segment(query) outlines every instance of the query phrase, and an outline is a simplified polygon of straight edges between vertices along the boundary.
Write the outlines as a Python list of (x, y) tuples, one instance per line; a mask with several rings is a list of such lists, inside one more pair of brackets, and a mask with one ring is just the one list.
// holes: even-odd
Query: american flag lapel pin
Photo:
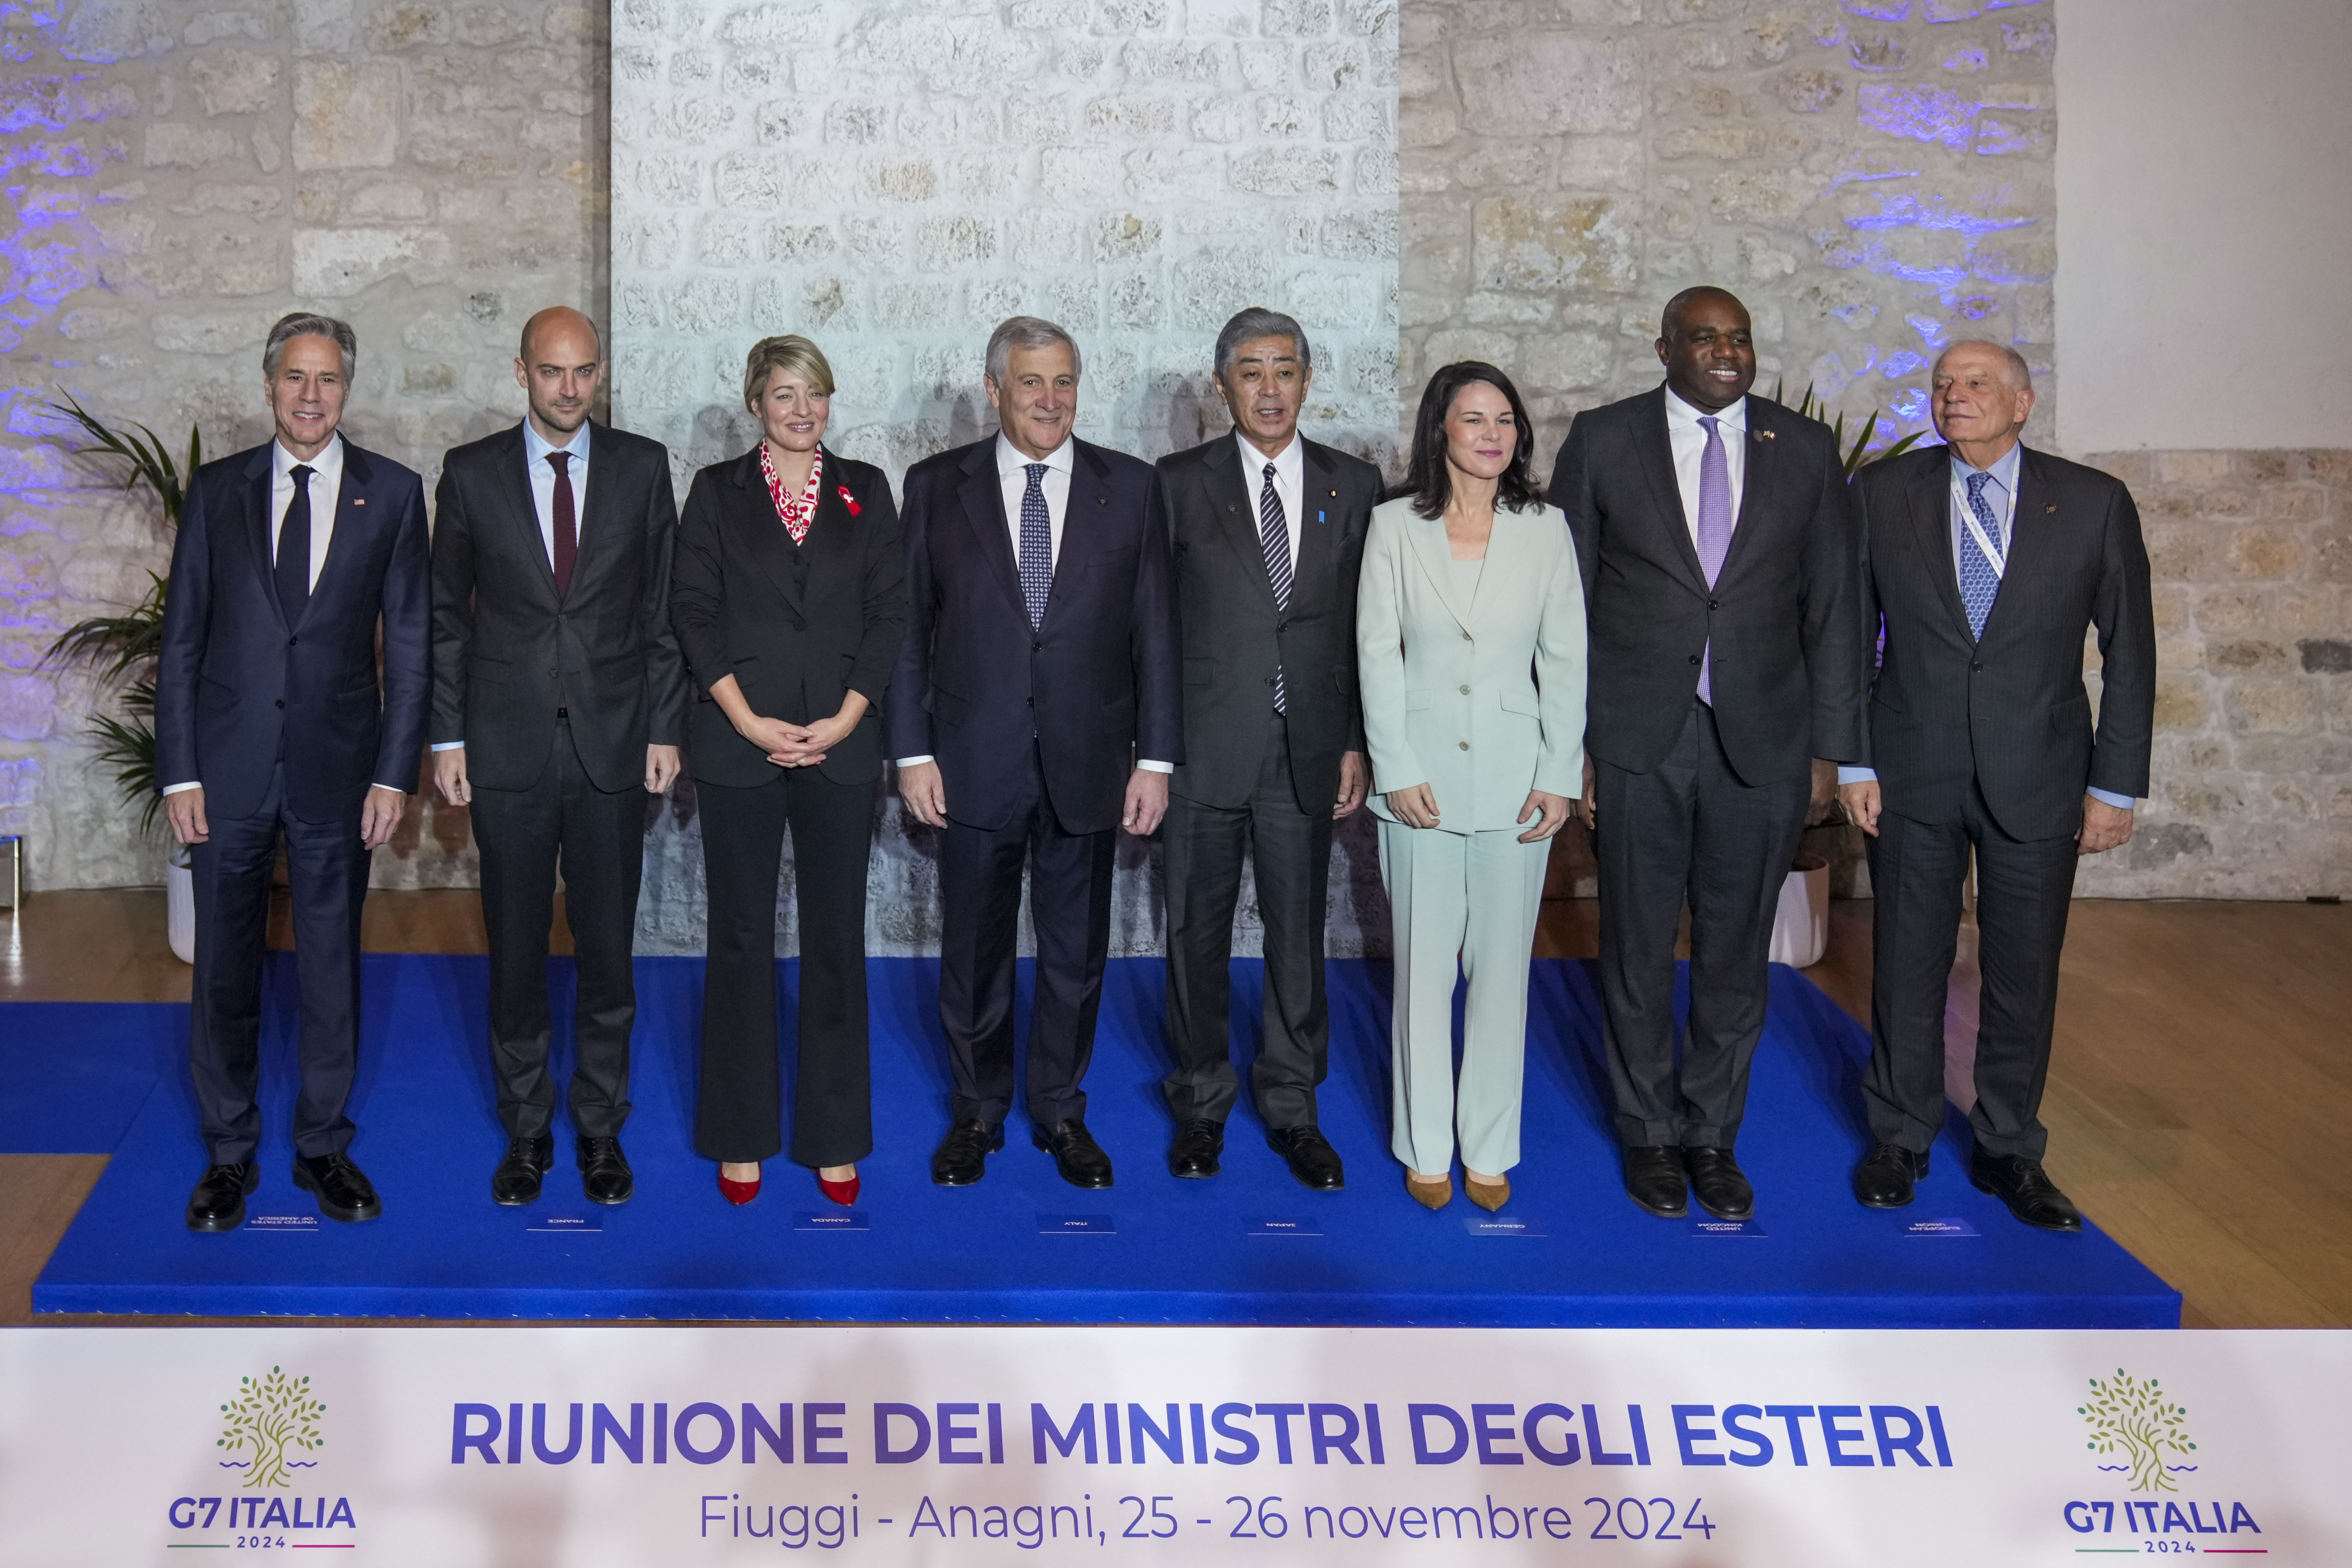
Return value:
[(1776, 439), (1776, 433), (1769, 429), (1757, 432), (1758, 439), (1765, 441), (1770, 441)]
[(362, 497), (354, 497), (352, 504), (355, 507), (363, 507), (366, 503), (365, 498)]

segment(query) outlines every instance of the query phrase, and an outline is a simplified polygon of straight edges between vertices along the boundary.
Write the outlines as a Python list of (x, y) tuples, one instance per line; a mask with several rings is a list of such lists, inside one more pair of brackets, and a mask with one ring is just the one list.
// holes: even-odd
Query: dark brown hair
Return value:
[(1450, 500), (1451, 484), (1444, 425), (1455, 395), (1469, 384), (1484, 383), (1497, 388), (1507, 400), (1516, 427), (1513, 457), (1497, 480), (1497, 507), (1516, 510), (1541, 502), (1531, 475), (1531, 448), (1534, 432), (1521, 397), (1506, 373), (1485, 362), (1466, 361), (1444, 365), (1432, 376), (1423, 395), (1415, 420), (1409, 466), (1402, 492), (1412, 497), (1415, 512), (1429, 521), (1442, 517)]

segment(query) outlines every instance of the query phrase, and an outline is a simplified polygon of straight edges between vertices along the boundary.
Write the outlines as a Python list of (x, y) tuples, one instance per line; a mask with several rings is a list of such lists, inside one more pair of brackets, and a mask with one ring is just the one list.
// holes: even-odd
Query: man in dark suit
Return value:
[(1217, 337), (1213, 381), (1235, 424), (1233, 432), (1158, 463), (1184, 637), (1183, 763), (1172, 776), (1163, 836), (1167, 917), (1167, 1035), (1175, 1064), (1163, 1087), (1179, 1127), (1168, 1161), (1174, 1175), (1200, 1179), (1219, 1173), (1225, 1122), (1237, 1097), (1228, 1016), (1233, 926), (1245, 856), (1254, 869), (1265, 963), (1263, 1045), (1252, 1073), (1255, 1100), (1271, 1142), (1301, 1183), (1317, 1191), (1344, 1186), (1343, 1161), (1318, 1128), (1315, 1092), (1327, 1075), (1328, 1032), (1323, 949), (1333, 822), (1361, 805), (1369, 784), (1356, 676), (1355, 605), (1365, 534), (1382, 481), (1372, 465), (1297, 436), (1297, 422), (1314, 374), (1307, 336), (1293, 318), (1255, 307), (1234, 316)]
[[(1667, 374), (1662, 388), (1578, 416), (1558, 456), (1549, 498), (1567, 513), (1583, 574), (1591, 635), (1584, 816), (1595, 827), (1601, 902), (1600, 984), (1627, 1192), (1642, 1207), (1666, 1218), (1686, 1213), (1685, 1188), (1718, 1218), (1748, 1218), (1755, 1198), (1733, 1152), (1767, 1004), (1770, 923), (1813, 798), (1814, 757), (1849, 761), (1860, 753), (1858, 561), (1845, 476), (1830, 430), (1748, 393), (1757, 368), (1748, 312), (1727, 291), (1697, 287), (1668, 301), (1655, 347)], [(1691, 909), (1691, 1013), (1678, 1068), (1673, 996), (1678, 918)]]
[[(2077, 1232), (2081, 1215), (2042, 1168), (2048, 1134), (2038, 1115), (2047, 1071), (2061, 958), (2077, 860), (2126, 843), (2149, 773), (2156, 664), (2149, 567), (2134, 502), (2119, 479), (2019, 444), (2034, 396), (2026, 363), (2011, 348), (1969, 341), (1945, 349), (1933, 370), (1933, 423), (1948, 443), (1870, 465), (1856, 480), (1864, 545), (1864, 608), (1869, 628), (1885, 620), (1883, 659), (1871, 684), (1864, 765), (1840, 769), (1844, 807), (1866, 833), (1874, 896), (1874, 1054), (1864, 1089), (1874, 1143), (1853, 1174), (1853, 1192), (1864, 1205), (1888, 1209), (1910, 1204), (1944, 1118), (1945, 1013), (1965, 880), (1973, 851), (1980, 979), (1971, 1179), (2031, 1226)], [(2083, 678), (2083, 646), (2093, 627), (2102, 654), (2101, 693), (2095, 729)]]
[(358, 1222), (381, 1214), (379, 1195), (347, 1152), (356, 1130), (345, 1112), (357, 1058), (361, 919), (373, 849), (390, 839), (417, 778), (428, 692), (428, 539), (420, 479), (411, 469), (347, 442), (338, 433), (357, 353), (352, 329), (337, 320), (298, 311), (278, 321), (265, 342), (264, 385), (276, 426), (272, 442), (203, 466), (191, 479), (171, 569), (153, 710), (167, 821), (177, 839), (192, 847), (197, 930), (189, 1053), (209, 1165), (186, 1205), (190, 1229), (220, 1233), (241, 1226), (257, 1175), (260, 983), (271, 877), (279, 832), (286, 837), (300, 998), (293, 1179), (331, 1219)]
[(1112, 1163), (1085, 1127), (1082, 1081), (1091, 1052), (1107, 948), (1117, 830), (1149, 836), (1166, 812), (1169, 772), (1182, 759), (1178, 685), (1180, 653), (1166, 531), (1150, 465), (1071, 437), (1081, 364), (1076, 343), (1052, 322), (1017, 316), (998, 326), (988, 343), (985, 384), (1001, 433), (910, 468), (904, 489), (910, 626), (886, 712), (903, 800), (917, 819), (943, 829), (940, 863), (943, 913), (940, 1010), (954, 1076), (952, 1126), (932, 1158), (933, 1181), (947, 1186), (976, 1183), (995, 1149), (1013, 1098), (1014, 942), (1024, 861), (1029, 862), (1037, 974), (1025, 1095), (1036, 1146), (1050, 1150), (1065, 1180), (1092, 1189), (1112, 1184)]
[(490, 1181), (493, 1202), (511, 1207), (534, 1202), (552, 1161), (556, 1087), (547, 1067), (551, 1026), (546, 964), (559, 859), (578, 973), (574, 1069), (568, 1095), (585, 1197), (609, 1206), (631, 1196), (634, 1178), (618, 1137), (628, 1112), (629, 1042), (635, 1010), (632, 963), (647, 792), (665, 793), (678, 773), (686, 686), (667, 606), (677, 516), (666, 447), (590, 420), (588, 410), (604, 368), (600, 338), (585, 315), (557, 306), (526, 322), (514, 370), (529, 407), (520, 425), (446, 453), (437, 490), (433, 550), (433, 744), (436, 784), (450, 804), (468, 805), (481, 866), (481, 894), (490, 957), (490, 1051), (508, 1147)]

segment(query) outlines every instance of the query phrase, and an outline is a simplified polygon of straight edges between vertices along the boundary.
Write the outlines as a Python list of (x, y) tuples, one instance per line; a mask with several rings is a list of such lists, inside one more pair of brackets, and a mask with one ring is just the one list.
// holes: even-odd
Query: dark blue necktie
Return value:
[(310, 591), (311, 514), (309, 482), (315, 470), (305, 465), (296, 465), (290, 471), (294, 489), (279, 530), (274, 570), (275, 584), (285, 619), (289, 629), (300, 621)]
[(1040, 626), (1047, 607), (1053, 574), (1049, 510), (1042, 490), (1042, 479), (1049, 466), (1043, 463), (1026, 464), (1027, 485), (1021, 506), (1019, 574), (1026, 611), (1034, 630)]
[[(1973, 635), (1979, 642), (2001, 583), (2000, 575), (1964, 522), (1961, 532), (1958, 563), (1962, 601)], [(1995, 548), (2006, 551), (1999, 519), (1984, 489), (1993, 476), (1979, 470), (1967, 475), (1967, 500), (1976, 520)]]

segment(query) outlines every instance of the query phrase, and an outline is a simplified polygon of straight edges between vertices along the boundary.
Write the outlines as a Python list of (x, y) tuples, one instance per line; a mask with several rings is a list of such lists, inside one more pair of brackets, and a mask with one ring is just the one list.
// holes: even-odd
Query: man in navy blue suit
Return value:
[(1108, 947), (1111, 883), (1118, 830), (1150, 836), (1167, 810), (1169, 774), (1182, 759), (1178, 682), (1181, 662), (1167, 533), (1150, 465), (1072, 437), (1081, 363), (1075, 342), (1054, 323), (1016, 316), (996, 328), (988, 345), (985, 384), (1001, 433), (918, 463), (906, 476), (903, 518), (910, 606), (908, 638), (887, 704), (887, 731), (907, 809), (943, 833), (939, 864), (944, 913), (940, 1005), (953, 1071), (953, 1124), (931, 1162), (935, 1183), (958, 1186), (980, 1181), (1013, 1101), (1014, 940), (1024, 861), (1030, 870), (1037, 960), (1025, 1099), (1036, 1146), (1052, 1152), (1062, 1177), (1081, 1188), (1110, 1187), (1112, 1163), (1085, 1127), (1082, 1082), (1091, 1053)]
[(209, 1163), (185, 1210), (192, 1231), (233, 1231), (258, 1182), (257, 1092), (261, 973), (271, 874), (279, 832), (287, 841), (299, 996), (293, 1180), (334, 1220), (368, 1220), (382, 1213), (377, 1193), (346, 1152), (356, 1131), (345, 1111), (357, 1058), (360, 923), (373, 850), (391, 837), (418, 778), (427, 719), (430, 598), (427, 532), (420, 477), (338, 434), (357, 351), (352, 329), (339, 320), (298, 311), (273, 326), (264, 351), (264, 385), (276, 426), (272, 442), (204, 466), (192, 478), (172, 563), (154, 710), (166, 816), (175, 837), (192, 847), (197, 927), (189, 1054)]

